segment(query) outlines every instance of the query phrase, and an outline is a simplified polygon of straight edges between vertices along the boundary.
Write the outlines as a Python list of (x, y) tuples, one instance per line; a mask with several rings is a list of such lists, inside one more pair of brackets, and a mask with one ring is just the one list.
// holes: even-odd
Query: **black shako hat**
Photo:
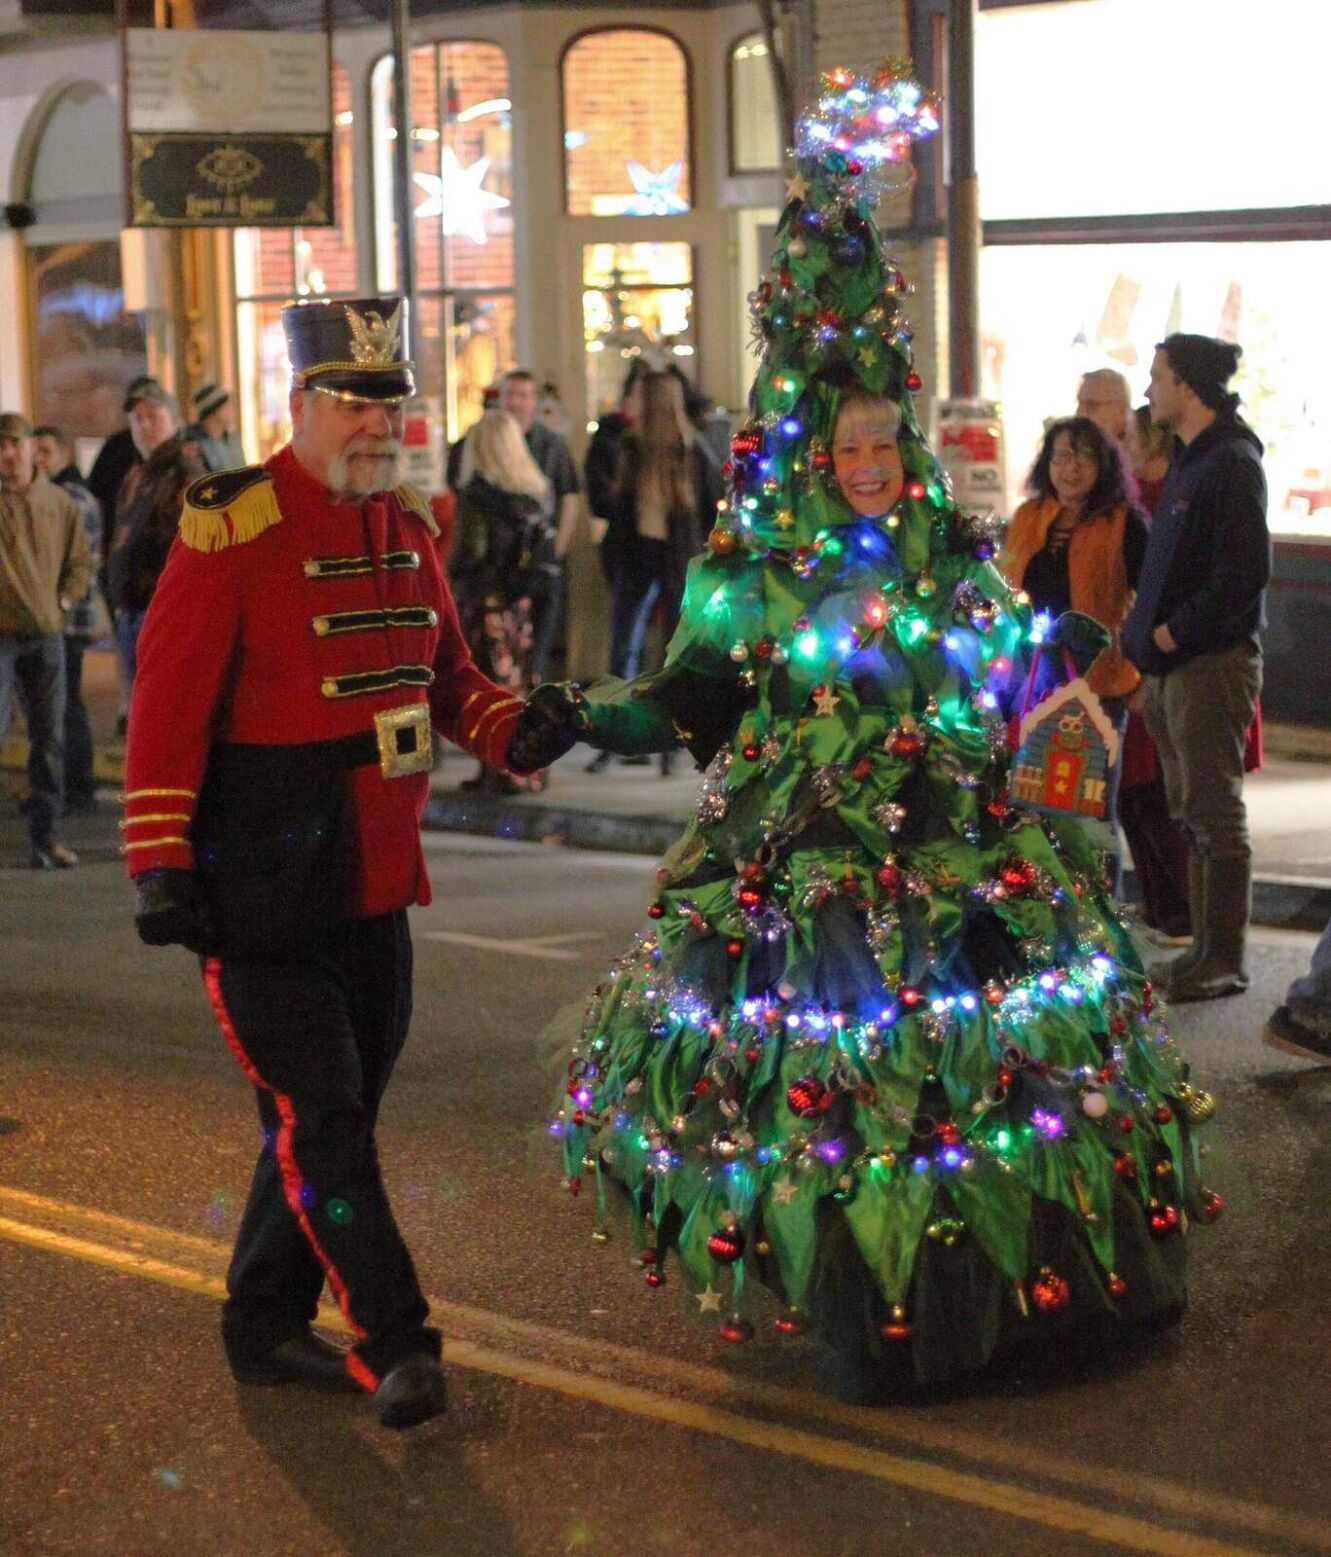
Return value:
[(1242, 355), (1242, 349), (1237, 344), (1198, 334), (1178, 332), (1168, 336), (1157, 346), (1165, 355), (1175, 376), (1189, 386), (1205, 405), (1212, 409), (1220, 409), (1230, 397), (1226, 387), (1236, 371)]
[(298, 302), (283, 307), (281, 318), (292, 370), (292, 387), (316, 389), (343, 399), (370, 400), (398, 404), (415, 394), (414, 365), (409, 356), (408, 301), (402, 297), (377, 297), (351, 300)]

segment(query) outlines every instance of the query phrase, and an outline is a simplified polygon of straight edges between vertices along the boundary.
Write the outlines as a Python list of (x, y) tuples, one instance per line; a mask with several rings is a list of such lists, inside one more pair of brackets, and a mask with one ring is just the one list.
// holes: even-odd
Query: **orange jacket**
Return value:
[[(1074, 524), (1068, 543), (1068, 569), (1072, 608), (1098, 621), (1113, 634), (1113, 642), (1095, 659), (1086, 676), (1090, 687), (1100, 696), (1129, 696), (1141, 682), (1140, 673), (1121, 653), (1120, 634), (1132, 600), (1124, 559), (1125, 508), (1121, 506), (1109, 514)], [(1049, 531), (1062, 509), (1057, 497), (1032, 499), (1021, 505), (1010, 523), (998, 565), (1011, 584), (1020, 589), (1030, 560), (1043, 548)]]

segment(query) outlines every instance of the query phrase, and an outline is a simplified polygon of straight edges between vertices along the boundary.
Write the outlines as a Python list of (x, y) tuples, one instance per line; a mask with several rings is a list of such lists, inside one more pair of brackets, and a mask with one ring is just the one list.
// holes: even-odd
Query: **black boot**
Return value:
[(1167, 980), (1166, 995), (1175, 1003), (1221, 998), (1244, 992), (1250, 983), (1245, 964), (1246, 934), (1251, 912), (1251, 856), (1217, 857), (1204, 854), (1201, 858), (1203, 882), (1203, 899), (1201, 916), (1193, 903), (1194, 949), (1201, 948), (1191, 964)]

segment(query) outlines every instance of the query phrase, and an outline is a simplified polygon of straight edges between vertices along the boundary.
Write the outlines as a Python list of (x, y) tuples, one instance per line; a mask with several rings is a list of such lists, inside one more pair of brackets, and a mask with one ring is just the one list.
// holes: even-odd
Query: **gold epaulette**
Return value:
[(403, 506), (418, 516), (424, 522), (432, 537), (438, 538), (440, 532), (425, 494), (410, 484), (402, 483), (393, 490)]
[(282, 520), (270, 472), (263, 466), (249, 466), (199, 477), (187, 488), (179, 528), (181, 540), (194, 550), (216, 552), (253, 539)]

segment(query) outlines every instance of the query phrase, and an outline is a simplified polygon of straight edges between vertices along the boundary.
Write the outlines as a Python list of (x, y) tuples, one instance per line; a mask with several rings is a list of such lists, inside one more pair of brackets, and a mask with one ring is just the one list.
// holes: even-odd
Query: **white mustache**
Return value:
[(370, 457), (397, 458), (401, 451), (401, 445), (398, 440), (391, 438), (377, 438), (366, 435), (359, 435), (347, 445), (345, 452), (346, 457)]

